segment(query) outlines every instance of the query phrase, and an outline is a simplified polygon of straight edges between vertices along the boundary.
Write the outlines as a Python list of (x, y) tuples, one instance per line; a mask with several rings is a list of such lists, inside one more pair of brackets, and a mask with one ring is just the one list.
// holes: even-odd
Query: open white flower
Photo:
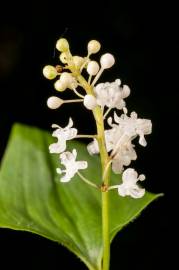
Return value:
[(128, 168), (123, 172), (122, 179), (123, 183), (118, 186), (118, 191), (119, 195), (123, 197), (126, 196), (130, 196), (134, 198), (139, 198), (143, 197), (145, 193), (145, 189), (141, 188), (137, 185), (137, 181), (141, 181), (145, 180), (145, 176), (144, 175), (140, 175), (138, 176), (137, 172), (133, 169), (132, 168)]
[(68, 151), (61, 154), (60, 155), (61, 164), (65, 166), (65, 168), (66, 169), (62, 170), (59, 168), (56, 169), (57, 173), (60, 174), (65, 173), (65, 175), (61, 177), (61, 182), (69, 182), (78, 171), (78, 170), (85, 169), (87, 168), (88, 164), (86, 161), (76, 161), (77, 153), (76, 149), (74, 149), (73, 148), (72, 153)]
[(56, 128), (56, 129), (52, 134), (53, 137), (57, 137), (58, 140), (57, 143), (54, 143), (49, 146), (49, 149), (50, 153), (61, 153), (66, 150), (66, 141), (75, 138), (77, 134), (77, 130), (76, 128), (72, 128), (73, 124), (73, 122), (71, 118), (70, 117), (68, 125), (64, 128), (62, 128), (59, 126), (55, 124), (52, 125), (52, 128)]
[(120, 79), (116, 79), (114, 82), (110, 83), (109, 82), (105, 83), (101, 83), (97, 85), (94, 88), (95, 96), (96, 94), (97, 104), (100, 105), (103, 109), (105, 105), (110, 108), (124, 109), (123, 108), (125, 107), (125, 103), (124, 98), (125, 98), (130, 94), (130, 90), (128, 86), (125, 86), (121, 87), (121, 83)]
[(132, 112), (129, 118), (127, 115), (128, 114), (123, 114), (119, 117), (115, 112), (114, 114), (114, 118), (115, 122), (119, 125), (113, 124), (112, 125), (112, 120), (111, 116), (108, 120), (108, 124), (115, 128), (119, 129), (120, 133), (128, 135), (131, 139), (131, 140), (135, 138), (137, 136), (139, 136), (139, 144), (143, 145), (141, 146), (145, 146), (147, 145), (144, 135), (150, 134), (152, 130), (152, 125), (151, 120), (137, 118), (137, 114), (134, 112)]
[[(139, 142), (142, 146), (146, 146), (146, 141), (144, 135), (151, 133), (152, 125), (150, 120), (144, 119), (138, 119), (136, 113), (132, 112), (130, 118), (126, 114), (122, 114), (119, 118), (115, 112), (114, 117), (115, 123), (112, 123), (112, 117), (108, 118), (108, 123), (112, 128), (105, 131), (105, 140), (107, 153), (111, 151), (112, 163), (112, 168), (115, 173), (121, 173), (124, 166), (129, 166), (132, 160), (136, 160), (137, 156), (132, 143), (132, 140), (138, 136), (139, 136)], [(99, 148), (98, 143), (95, 138), (87, 147), (88, 151), (91, 155), (99, 153)]]

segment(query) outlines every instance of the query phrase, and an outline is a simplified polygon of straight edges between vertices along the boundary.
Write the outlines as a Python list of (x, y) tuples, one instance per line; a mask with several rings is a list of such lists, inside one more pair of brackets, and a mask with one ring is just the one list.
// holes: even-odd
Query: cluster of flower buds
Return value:
[[(54, 88), (60, 92), (67, 90), (73, 91), (75, 98), (70, 100), (64, 100), (56, 96), (49, 97), (47, 104), (50, 109), (58, 109), (63, 103), (82, 102), (85, 108), (92, 111), (95, 116), (102, 113), (101, 125), (108, 125), (108, 127), (104, 132), (104, 136), (106, 151), (109, 157), (109, 163), (106, 167), (111, 166), (114, 173), (122, 173), (122, 184), (115, 186), (108, 187), (107, 191), (114, 188), (118, 188), (119, 195), (124, 196), (128, 195), (138, 199), (144, 195), (145, 189), (141, 188), (136, 183), (145, 179), (144, 175), (137, 176), (137, 172), (131, 168), (124, 169), (125, 166), (129, 166), (132, 160), (137, 158), (133, 143), (133, 139), (139, 136), (139, 144), (146, 147), (146, 142), (144, 135), (150, 134), (152, 129), (152, 125), (150, 120), (138, 118), (136, 113), (132, 112), (128, 117), (125, 99), (130, 95), (130, 88), (126, 85), (122, 85), (121, 80), (117, 79), (113, 82), (97, 83), (104, 70), (112, 67), (115, 63), (115, 59), (113, 55), (109, 53), (103, 54), (100, 58), (99, 63), (91, 59), (92, 55), (99, 52), (101, 45), (97, 40), (91, 40), (87, 46), (87, 55), (84, 57), (71, 55), (69, 43), (65, 38), (60, 38), (56, 44), (56, 48), (60, 53), (59, 57), (61, 64), (55, 67), (49, 65), (44, 67), (43, 72), (44, 76), (50, 80), (57, 79), (54, 83)], [(49, 146), (50, 153), (54, 153), (59, 154), (60, 162), (66, 169), (57, 168), (57, 173), (62, 174), (61, 182), (69, 182), (76, 173), (85, 181), (94, 186), (96, 185), (83, 177), (79, 171), (87, 168), (88, 165), (86, 161), (76, 161), (77, 152), (74, 148), (72, 152), (66, 151), (66, 141), (77, 138), (93, 138), (93, 141), (88, 144), (87, 148), (90, 155), (99, 154), (100, 148), (98, 139), (101, 134), (91, 135), (79, 135), (77, 129), (73, 127), (73, 122), (70, 117), (68, 126), (62, 128), (54, 123), (52, 126), (55, 130), (52, 135), (57, 138), (57, 142)], [(107, 116), (113, 109), (113, 116)], [(123, 113), (119, 116), (120, 111)], [(86, 74), (89, 77), (85, 78)]]

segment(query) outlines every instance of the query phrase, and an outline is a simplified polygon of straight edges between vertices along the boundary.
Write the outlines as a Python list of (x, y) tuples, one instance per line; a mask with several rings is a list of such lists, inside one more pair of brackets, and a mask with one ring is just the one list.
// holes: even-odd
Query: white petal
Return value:
[(121, 80), (120, 79), (116, 79), (115, 82), (119, 87), (121, 84)]
[(77, 163), (78, 167), (77, 165), (78, 169), (86, 169), (88, 167), (88, 163), (85, 161), (77, 161)]
[(115, 113), (117, 112), (114, 112), (114, 119), (116, 123), (120, 123), (121, 118)]
[(129, 86), (125, 85), (123, 85), (122, 92), (122, 98), (125, 98), (129, 96), (130, 94), (130, 90)]
[(138, 176), (137, 172), (133, 169), (131, 168), (126, 169), (123, 173), (122, 178), (123, 182), (128, 184), (130, 186), (131, 184), (131, 186), (137, 182), (137, 178)]
[(77, 151), (78, 150), (74, 149), (73, 148), (72, 153), (74, 157), (75, 160), (77, 156)]
[(93, 155), (99, 153), (99, 148), (98, 143), (96, 139), (95, 139), (87, 145), (87, 149), (90, 155)]
[(52, 124), (52, 128), (60, 128), (60, 126), (56, 124)]
[(66, 183), (64, 182), (69, 182), (71, 179), (71, 177), (67, 174), (66, 174), (60, 178), (60, 181)]
[(133, 119), (137, 119), (137, 113), (133, 111), (133, 113), (132, 111), (130, 117)]
[(71, 117), (69, 119), (68, 126), (67, 124), (66, 128), (71, 128), (73, 125), (73, 121)]
[(69, 163), (70, 162), (75, 161), (75, 157), (74, 156), (71, 152), (67, 151), (65, 152), (64, 152), (60, 155), (61, 163), (65, 165)]
[(126, 189), (124, 184), (122, 184), (118, 186), (118, 194), (123, 197), (127, 195)]
[(134, 186), (136, 187), (132, 187), (129, 191), (129, 195), (134, 198), (139, 198), (143, 197), (145, 193), (145, 189), (143, 189), (139, 187), (136, 185)]
[(60, 168), (56, 168), (56, 172), (59, 174), (62, 174), (62, 170)]
[(112, 127), (113, 126), (112, 121), (112, 117), (109, 117), (107, 120), (108, 125)]
[(141, 134), (139, 138), (139, 144), (145, 147), (147, 144), (147, 143), (143, 134)]
[(58, 154), (63, 152), (64, 150), (65, 152), (66, 146), (66, 142), (63, 140), (59, 141), (61, 142), (54, 143), (49, 146), (49, 149), (50, 153), (54, 153)]
[(76, 128), (71, 128), (67, 130), (64, 130), (63, 134), (64, 138), (64, 139), (69, 140), (70, 140), (76, 137), (77, 133), (78, 132)]

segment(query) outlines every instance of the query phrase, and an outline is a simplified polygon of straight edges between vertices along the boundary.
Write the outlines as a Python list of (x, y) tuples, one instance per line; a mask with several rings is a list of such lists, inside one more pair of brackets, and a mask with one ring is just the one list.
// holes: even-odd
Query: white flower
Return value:
[(52, 96), (48, 98), (47, 102), (47, 106), (51, 109), (56, 109), (60, 107), (64, 102), (63, 100), (55, 96)]
[(100, 59), (101, 68), (103, 69), (107, 69), (112, 67), (114, 65), (115, 61), (115, 59), (113, 55), (109, 53), (105, 53), (107, 54), (102, 55)]
[(111, 83), (107, 82), (108, 83), (101, 83), (97, 85), (94, 87), (94, 91), (96, 95), (98, 105), (100, 105), (103, 109), (105, 105), (106, 106), (110, 108), (113, 108), (122, 109), (125, 107), (125, 103), (124, 98), (125, 98), (130, 94), (130, 90), (128, 86), (124, 85), (122, 89), (121, 84), (121, 83), (120, 79), (118, 79)]
[(45, 77), (50, 80), (54, 79), (57, 75), (57, 71), (56, 68), (50, 65), (48, 65), (43, 68), (43, 73), (44, 77)]
[[(144, 135), (151, 133), (152, 125), (150, 120), (144, 119), (138, 119), (137, 114), (133, 112), (129, 118), (126, 114), (122, 114), (119, 118), (115, 113), (114, 116), (115, 123), (112, 123), (112, 119), (111, 116), (108, 120), (108, 124), (113, 128), (105, 130), (105, 140), (107, 153), (111, 151), (112, 163), (112, 168), (115, 173), (121, 173), (124, 166), (129, 166), (132, 160), (136, 160), (137, 156), (132, 143), (132, 140), (139, 135), (139, 143), (143, 146), (147, 145), (145, 140)], [(92, 155), (99, 153), (99, 148), (98, 143), (95, 138), (87, 147), (88, 152)]]
[(99, 64), (95, 61), (90, 61), (87, 66), (87, 71), (89, 75), (93, 76), (97, 74), (99, 70)]
[(70, 117), (68, 125), (64, 128), (62, 128), (59, 126), (55, 124), (52, 125), (52, 128), (56, 128), (56, 129), (52, 134), (53, 137), (57, 137), (58, 140), (57, 143), (54, 143), (49, 146), (49, 149), (50, 153), (62, 153), (66, 148), (66, 141), (75, 138), (77, 134), (77, 130), (76, 128), (72, 128), (73, 124), (73, 122), (71, 118)]
[(101, 44), (96, 40), (92, 40), (90, 41), (89, 42), (87, 47), (88, 49), (88, 55), (94, 54), (98, 52), (100, 49), (101, 48)]
[(139, 178), (137, 172), (133, 169), (132, 168), (128, 168), (123, 172), (122, 179), (123, 183), (118, 186), (118, 191), (119, 195), (123, 197), (126, 196), (130, 196), (134, 198), (139, 198), (143, 197), (145, 193), (145, 189), (141, 188), (137, 185), (137, 181), (141, 181), (145, 180), (145, 176), (143, 175), (139, 175)]
[(69, 182), (78, 171), (78, 170), (85, 169), (86, 169), (88, 165), (86, 161), (76, 161), (77, 153), (76, 149), (73, 149), (72, 152), (65, 152), (61, 154), (60, 155), (61, 164), (65, 166), (65, 170), (62, 170), (59, 168), (56, 169), (57, 173), (60, 174), (65, 173), (65, 175), (61, 177), (61, 182)]
[(99, 148), (98, 143), (96, 139), (95, 139), (87, 145), (87, 149), (90, 155), (98, 154), (99, 152)]
[[(133, 139), (137, 136), (139, 136), (139, 144), (143, 145), (141, 146), (146, 146), (147, 144), (146, 139), (145, 141), (144, 135), (150, 134), (152, 130), (152, 125), (151, 120), (137, 118), (137, 114), (134, 112), (132, 112), (129, 118), (126, 114), (122, 114), (119, 118), (115, 112), (114, 115), (114, 119), (115, 121), (118, 125), (119, 130), (123, 132), (122, 133), (127, 135), (132, 139)], [(112, 121), (112, 120), (110, 117), (108, 120), (108, 123), (112, 126), (116, 127), (115, 123), (113, 126)]]
[(86, 108), (90, 110), (93, 110), (97, 105), (96, 98), (92, 95), (86, 94), (88, 95), (85, 95), (83, 103)]
[(68, 41), (64, 38), (59, 38), (61, 39), (57, 40), (56, 45), (56, 49), (61, 52), (65, 52), (69, 50), (69, 45)]

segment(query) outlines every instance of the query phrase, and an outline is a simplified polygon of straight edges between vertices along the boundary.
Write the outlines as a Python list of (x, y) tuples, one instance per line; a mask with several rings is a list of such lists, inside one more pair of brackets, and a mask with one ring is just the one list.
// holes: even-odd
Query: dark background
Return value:
[[(50, 130), (51, 123), (58, 123), (63, 126), (67, 123), (69, 116), (73, 116), (74, 121), (79, 130), (86, 133), (94, 127), (89, 113), (82, 113), (82, 107), (76, 105), (63, 107), (57, 111), (50, 111), (46, 106), (46, 101), (49, 96), (56, 94), (52, 84), (42, 76), (42, 67), (47, 64), (58, 64), (58, 57), (54, 53), (54, 47), (57, 39), (61, 36), (68, 38), (73, 54), (85, 55), (87, 42), (92, 39), (98, 39), (102, 45), (101, 53), (110, 52), (116, 56), (116, 65), (102, 75), (101, 81), (111, 81), (117, 78), (121, 78), (123, 83), (128, 84), (132, 91), (131, 95), (127, 100), (129, 111), (134, 110), (142, 117), (151, 119), (153, 123), (153, 134), (147, 137), (148, 148), (137, 147), (138, 159), (134, 164), (135, 168), (148, 176), (144, 186), (151, 192), (164, 192), (165, 196), (152, 204), (142, 213), (141, 217), (124, 229), (115, 239), (112, 245), (112, 252), (111, 269), (161, 269), (168, 263), (173, 270), (175, 255), (174, 244), (176, 240), (176, 233), (174, 229), (178, 210), (176, 201), (178, 180), (177, 166), (178, 124), (178, 65), (177, 58), (178, 44), (177, 15), (176, 8), (172, 2), (159, 4), (148, 1), (111, 1), (101, 4), (97, 1), (93, 2), (84, 2), (81, 6), (76, 3), (48, 1), (40, 5), (27, 2), (18, 6), (17, 2), (13, 5), (9, 3), (7, 8), (1, 8), (0, 14), (0, 156), (2, 157), (8, 138), (9, 133), (13, 123), (19, 122)], [(26, 264), (32, 269), (86, 269), (84, 265), (72, 254), (59, 245), (32, 234), (0, 229), (0, 260), (5, 266), (0, 269), (8, 269), (12, 267), (16, 269), (26, 269)]]

